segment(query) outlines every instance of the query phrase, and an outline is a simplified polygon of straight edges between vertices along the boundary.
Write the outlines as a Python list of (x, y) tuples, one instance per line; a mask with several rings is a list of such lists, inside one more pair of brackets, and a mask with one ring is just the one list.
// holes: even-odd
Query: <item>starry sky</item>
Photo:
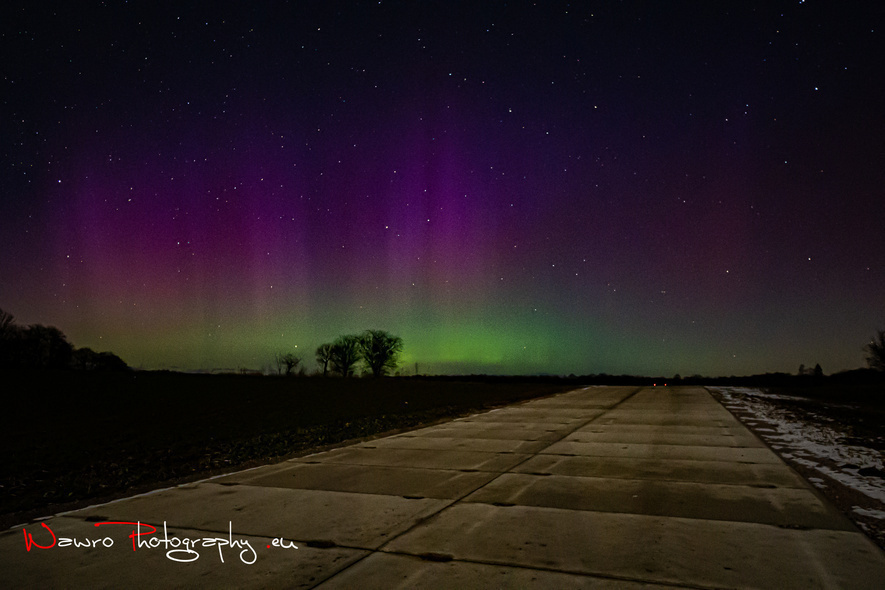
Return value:
[(76, 2), (6, 2), (0, 14), (0, 305), (22, 324), (55, 325), (77, 346), (113, 351), (134, 367), (153, 369), (263, 368), (279, 350), (299, 353), (313, 370), (313, 349), (339, 335), (376, 327), (403, 337), (405, 369), (422, 373), (742, 375), (821, 365), (826, 373), (864, 366), (863, 347), (885, 323), (885, 42), (885, 4), (878, 2), (571, 2), (423, 1), (183, 2), (88, 0)]

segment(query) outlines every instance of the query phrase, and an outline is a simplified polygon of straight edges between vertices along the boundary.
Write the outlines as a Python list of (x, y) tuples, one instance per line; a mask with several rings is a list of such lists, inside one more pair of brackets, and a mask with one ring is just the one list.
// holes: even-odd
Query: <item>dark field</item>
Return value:
[(3, 452), (0, 461), (0, 529), (37, 517), (134, 493), (280, 459), (328, 445), (452, 417), (487, 408), (572, 389), (575, 385), (527, 380), (367, 379), (301, 378), (137, 372), (133, 373), (57, 373), (5, 376), (5, 424), (0, 436)]
[(781, 396), (777, 401), (782, 407), (791, 409), (808, 422), (831, 426), (840, 433), (842, 444), (855, 444), (885, 452), (885, 384), (878, 385), (823, 385), (815, 387), (781, 387), (764, 389), (769, 393)]

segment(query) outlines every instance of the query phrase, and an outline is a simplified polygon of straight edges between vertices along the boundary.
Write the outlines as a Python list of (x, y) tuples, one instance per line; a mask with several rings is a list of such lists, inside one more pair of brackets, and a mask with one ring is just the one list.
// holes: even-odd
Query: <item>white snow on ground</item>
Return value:
[[(789, 396), (779, 396), (762, 392), (756, 389), (736, 387), (709, 387), (708, 389), (720, 395), (726, 408), (748, 413), (771, 428), (761, 428), (755, 429), (765, 441), (788, 457), (800, 464), (813, 469), (855, 490), (881, 502), (885, 502), (885, 477), (865, 477), (858, 474), (859, 469), (868, 468), (883, 469), (883, 454), (875, 449), (843, 443), (843, 435), (825, 426), (798, 421), (788, 412), (765, 400), (767, 399), (789, 399)], [(824, 458), (840, 466), (836, 469), (818, 462)], [(753, 397), (752, 404), (745, 401), (742, 396)]]
[(852, 507), (852, 511), (860, 515), (880, 520), (885, 520), (885, 511), (878, 510), (872, 509), (866, 509), (856, 506)]

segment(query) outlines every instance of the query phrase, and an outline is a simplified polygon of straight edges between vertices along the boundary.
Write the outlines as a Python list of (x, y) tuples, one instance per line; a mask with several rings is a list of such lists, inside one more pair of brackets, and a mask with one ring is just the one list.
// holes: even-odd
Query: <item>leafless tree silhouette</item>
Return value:
[(331, 356), (330, 360), (334, 370), (344, 377), (352, 376), (354, 371), (354, 365), (360, 360), (359, 337), (354, 335), (346, 335), (344, 336), (339, 336), (332, 345)]
[(278, 373), (282, 373), (282, 369), (285, 368), (285, 375), (289, 376), (297, 365), (301, 362), (300, 358), (291, 353), (285, 353), (279, 352), (275, 357), (275, 362), (277, 367)]
[(401, 338), (380, 330), (366, 330), (360, 337), (360, 355), (375, 378), (383, 377), (388, 370), (395, 370), (399, 355), (402, 351), (403, 343)]
[(873, 338), (870, 343), (865, 346), (865, 350), (868, 355), (866, 359), (870, 368), (881, 371), (885, 371), (885, 330), (878, 330), (878, 338)]
[(3, 335), (12, 330), (14, 326), (13, 321), (15, 317), (11, 314), (0, 309), (0, 335)]
[(323, 376), (327, 377), (328, 367), (332, 357), (332, 349), (333, 347), (331, 343), (326, 343), (319, 346), (316, 351), (316, 361), (322, 366), (323, 372)]

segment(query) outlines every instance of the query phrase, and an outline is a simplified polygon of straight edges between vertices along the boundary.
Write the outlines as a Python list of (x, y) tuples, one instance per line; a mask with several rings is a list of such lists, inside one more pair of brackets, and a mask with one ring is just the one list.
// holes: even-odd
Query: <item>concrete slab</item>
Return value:
[(433, 438), (441, 437), (446, 438), (453, 438), (457, 437), (479, 439), (495, 439), (529, 441), (544, 441), (553, 442), (562, 438), (571, 429), (547, 429), (541, 428), (537, 429), (515, 428), (510, 425), (504, 426), (496, 425), (490, 428), (477, 423), (465, 423), (464, 427), (440, 427), (436, 429), (426, 429), (399, 436), (411, 436)]
[(741, 485), (728, 485), (709, 483), (662, 481), (634, 479), (615, 479), (561, 476), (557, 475), (546, 476), (513, 473), (504, 474), (464, 499), (465, 502), (479, 502), (491, 504), (549, 507), (576, 510), (627, 513), (769, 524), (791, 528), (812, 528), (854, 531), (854, 525), (842, 514), (828, 505), (821, 503), (817, 495), (809, 489), (783, 488), (770, 489)]
[(320, 463), (339, 463), (357, 465), (400, 466), (430, 469), (461, 469), (503, 472), (531, 456), (527, 454), (507, 453), (492, 453), (476, 451), (436, 451), (413, 449), (403, 449), (347, 447), (305, 458), (304, 462), (310, 461)]
[(624, 479), (651, 479), (665, 481), (679, 481), (741, 485), (760, 487), (786, 487), (807, 489), (808, 485), (798, 474), (782, 463), (745, 463), (722, 461), (641, 459), (631, 457), (568, 456), (539, 454), (514, 468), (513, 472), (574, 476)]
[(577, 410), (582, 411), (605, 410), (622, 400), (607, 400), (581, 399), (577, 398), (569, 399), (559, 399), (558, 397), (543, 400), (527, 402), (522, 407), (527, 409), (538, 410), (544, 409), (559, 410)]
[[(57, 539), (68, 538), (84, 543), (88, 540), (110, 539), (111, 546), (100, 545), (91, 548), (70, 546), (45, 549), (34, 547), (27, 551), (22, 530), (7, 531), (0, 536), (0, 555), (4, 566), (0, 572), (0, 582), (4, 588), (88, 588), (93, 589), (211, 587), (265, 588), (273, 586), (292, 588), (309, 588), (369, 554), (364, 550), (336, 547), (322, 549), (295, 542), (296, 549), (271, 546), (275, 539), (234, 533), (230, 536), (239, 546), (207, 547), (205, 540), (214, 538), (229, 539), (228, 531), (218, 532), (167, 526), (166, 532), (171, 540), (200, 540), (194, 548), (196, 559), (185, 563), (171, 559), (193, 559), (195, 555), (182, 551), (167, 556), (167, 550), (177, 550), (171, 546), (142, 547), (134, 551), (129, 537), (135, 526), (107, 524), (99, 527), (80, 518), (61, 517), (52, 519), (49, 525)], [(52, 536), (37, 523), (25, 528), (37, 545), (50, 546)], [(160, 522), (154, 535), (161, 538), (164, 533)], [(286, 546), (291, 547), (291, 539), (286, 539)]]
[(356, 465), (288, 463), (282, 469), (250, 471), (215, 479), (215, 484), (238, 483), (246, 485), (298, 489), (324, 490), (359, 493), (446, 499), (457, 499), (496, 478), (500, 473), (487, 471), (465, 472), (457, 470), (425, 469)]
[(167, 522), (171, 525), (205, 531), (226, 532), (231, 525), (239, 534), (267, 537), (282, 537), (303, 542), (315, 542), (360, 548), (374, 549), (450, 503), (439, 499), (414, 499), (397, 496), (238, 485), (228, 486), (212, 483), (201, 483), (193, 485), (181, 486), (153, 494), (136, 497), (78, 511), (76, 515), (82, 518), (103, 518), (115, 521)]
[(594, 410), (605, 410), (622, 401), (624, 396), (620, 395), (612, 398), (604, 399), (598, 399), (581, 394), (581, 396), (567, 397), (564, 395), (545, 399), (526, 402), (520, 407), (534, 410), (545, 409), (564, 410), (562, 409), (587, 411)]
[(530, 421), (536, 423), (574, 425), (587, 421), (602, 414), (604, 410), (590, 410), (576, 411), (568, 409), (545, 410), (521, 409), (516, 409), (505, 411), (501, 410), (462, 419), (463, 422), (519, 422)]
[(727, 422), (736, 423), (736, 419), (723, 407), (711, 407), (703, 404), (689, 405), (651, 404), (635, 404), (631, 401), (606, 412), (606, 421), (622, 418), (633, 420), (637, 419), (642, 423), (655, 424), (659, 418), (681, 424), (683, 419), (694, 420), (694, 419), (719, 420)]
[(720, 446), (737, 447), (765, 447), (765, 445), (754, 436), (748, 433), (736, 435), (732, 434), (698, 434), (682, 432), (655, 431), (651, 429), (645, 432), (635, 431), (620, 431), (615, 427), (610, 427), (604, 431), (597, 428), (593, 430), (581, 429), (564, 438), (563, 442), (593, 443), (595, 442), (678, 445), (716, 447)]
[(665, 404), (635, 404), (631, 400), (607, 412), (603, 419), (599, 423), (645, 424), (655, 426), (669, 426), (673, 425), (690, 426), (725, 427), (738, 427), (742, 425), (726, 410), (720, 406), (712, 406), (699, 404), (670, 406)]
[[(582, 575), (523, 568), (517, 568), (459, 561), (440, 562), (411, 556), (380, 553), (375, 553), (317, 588), (324, 590), (359, 588), (363, 590), (412, 590), (418, 588), (429, 590), (448, 590), (454, 588), (465, 590), (508, 589), (517, 590), (530, 589), (547, 590), (553, 588), (560, 590), (637, 590), (650, 588), (649, 584)], [(678, 588), (677, 586), (655, 585), (656, 589)]]
[(386, 545), (384, 551), (416, 555), (431, 554), (443, 559), (527, 567), (571, 573), (611, 576), (615, 578), (698, 587), (807, 589), (812, 588), (880, 588), (885, 575), (885, 561), (877, 548), (866, 538), (853, 532), (826, 530), (790, 530), (762, 524), (513, 506), (509, 507), (464, 503), (452, 507)]
[(631, 400), (633, 404), (639, 405), (649, 403), (666, 403), (674, 405), (682, 405), (693, 403), (708, 404), (708, 393), (705, 388), (694, 386), (685, 386), (681, 387), (647, 387), (643, 388), (635, 394)]
[[(221, 564), (215, 547), (208, 547), (195, 563), (175, 563), (159, 549), (126, 552), (128, 530), (115, 525), (112, 547), (25, 549), (21, 528), (0, 533), (0, 587), (49, 586), (274, 587), (446, 588), (529, 587), (634, 589), (645, 585), (702, 588), (757, 588), (878, 587), (885, 576), (885, 556), (726, 411), (701, 388), (603, 388), (593, 387), (356, 445), (57, 516), (46, 522), (57, 534), (86, 539), (96, 528), (89, 520), (166, 523), (171, 539), (236, 538), (256, 549), (258, 560), (247, 566), (228, 547)], [(44, 529), (27, 526), (38, 544)]]
[(528, 402), (524, 405), (537, 406), (554, 406), (562, 404), (572, 404), (610, 408), (642, 389), (634, 386), (591, 386)]
[[(577, 425), (530, 422), (524, 422), (504, 421), (500, 422), (488, 421), (456, 421), (443, 425), (439, 425), (440, 429), (463, 431), (463, 436), (472, 436), (473, 433), (486, 432), (490, 433), (503, 431), (512, 432), (523, 432), (527, 435), (534, 435), (538, 433), (558, 434), (558, 438), (574, 431), (576, 427), (580, 427), (584, 422), (578, 423)], [(413, 432), (419, 436), (425, 436), (428, 430), (424, 429)]]
[(632, 457), (642, 459), (668, 460), (672, 459), (761, 463), (781, 463), (780, 459), (767, 448), (718, 447), (679, 445), (607, 443), (583, 443), (562, 441), (553, 444), (543, 450), (544, 454), (576, 455), (609, 457)]
[(370, 449), (374, 448), (385, 449), (410, 449), (460, 451), (478, 451), (490, 453), (523, 453), (528, 454), (537, 452), (549, 445), (551, 441), (525, 441), (509, 439), (498, 439), (463, 437), (398, 436), (373, 441), (362, 444), (356, 448)]
[(603, 425), (626, 424), (640, 424), (664, 426), (690, 426), (713, 427), (735, 427), (738, 423), (730, 414), (726, 415), (718, 412), (695, 412), (675, 415), (672, 411), (656, 410), (623, 410), (616, 413), (614, 411), (607, 413), (599, 419), (598, 424)]
[(742, 424), (735, 424), (731, 426), (714, 426), (686, 425), (682, 424), (676, 425), (636, 424), (603, 424), (601, 420), (596, 420), (575, 430), (574, 433), (629, 433), (644, 434), (656, 432), (664, 433), (669, 435), (676, 434), (719, 436), (730, 437), (744, 435), (752, 436)]

